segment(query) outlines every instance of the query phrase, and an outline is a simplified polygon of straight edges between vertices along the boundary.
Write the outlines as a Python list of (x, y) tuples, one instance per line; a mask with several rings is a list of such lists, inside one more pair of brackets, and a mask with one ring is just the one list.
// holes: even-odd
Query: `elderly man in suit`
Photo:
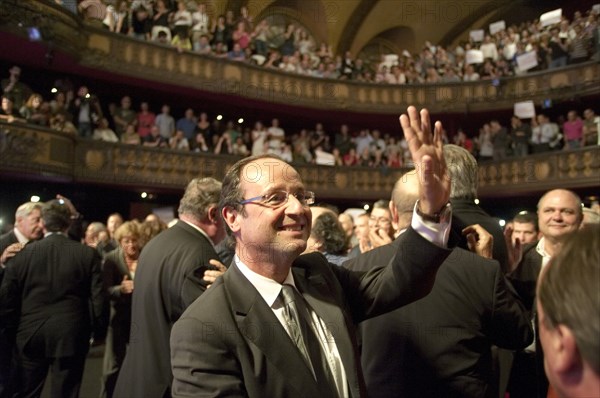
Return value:
[(218, 211), (218, 205), (221, 183), (212, 178), (195, 178), (188, 185), (179, 205), (179, 219), (175, 225), (159, 234), (146, 245), (140, 255), (134, 279), (135, 287), (132, 298), (131, 329), (128, 349), (114, 391), (113, 397), (153, 397), (160, 398), (169, 396), (172, 378), (170, 357), (169, 336), (173, 325), (189, 305), (201, 295), (218, 274), (224, 270), (221, 264), (213, 261), (219, 259), (214, 247), (226, 236), (225, 224)]
[(17, 363), (15, 384), (18, 396), (36, 397), (40, 395), (48, 372), (50, 370), (52, 396), (78, 397), (85, 360), (93, 330), (101, 321), (105, 300), (101, 271), (101, 257), (95, 250), (68, 238), (67, 231), (71, 223), (72, 213), (63, 201), (53, 200), (42, 206), (41, 215), (45, 238), (29, 244), (10, 261), (6, 268), (5, 276), (0, 289), (0, 318), (3, 326), (14, 339)]
[[(491, 349), (492, 344), (509, 349), (523, 349), (533, 340), (533, 334), (525, 308), (508, 287), (498, 262), (484, 258), (461, 248), (455, 248), (439, 269), (431, 293), (422, 299), (396, 310), (361, 323), (359, 328), (362, 339), (361, 358), (369, 396), (374, 398), (393, 397), (461, 397), (496, 397), (498, 393), (492, 370)], [(394, 223), (403, 231), (410, 226), (412, 209), (418, 197), (418, 178), (415, 172), (408, 172), (395, 183), (390, 207)], [(354, 271), (364, 271), (397, 255), (399, 239), (346, 262), (344, 266)], [(483, 238), (478, 243), (483, 246)]]
[[(5, 265), (30, 241), (38, 240), (42, 235), (41, 213), (40, 211), (41, 205), (38, 203), (28, 202), (19, 206), (16, 211), (14, 229), (1, 236), (0, 237), (0, 285), (4, 276)], [(0, 398), (7, 390), (10, 377), (11, 361), (11, 348), (1, 330), (0, 331)]]
[(362, 397), (366, 395), (357, 349), (353, 323), (385, 312), (424, 296), (430, 290), (437, 269), (450, 252), (444, 248), (451, 210), (447, 204), (450, 190), (442, 152), (441, 123), (436, 123), (433, 138), (428, 111), (408, 107), (408, 115), (402, 115), (400, 121), (409, 142), (414, 162), (420, 166), (421, 187), (413, 225), (400, 240), (399, 247), (404, 252), (389, 264), (385, 262), (367, 272), (352, 272), (327, 262), (320, 252), (299, 256), (305, 250), (311, 227), (310, 204), (314, 203), (314, 193), (306, 190), (298, 172), (277, 157), (266, 155), (243, 159), (234, 165), (225, 175), (220, 203), (222, 215), (236, 240), (236, 256), (228, 271), (199, 299), (190, 306), (174, 327), (171, 336), (171, 358), (174, 377), (172, 393), (174, 397), (221, 396), (274, 397)]
[(4, 266), (8, 260), (21, 250), (24, 245), (30, 241), (39, 239), (42, 235), (41, 213), (40, 210), (41, 206), (39, 203), (27, 202), (18, 207), (15, 214), (15, 222), (14, 229), (1, 236), (0, 237), (0, 272), (3, 272)]

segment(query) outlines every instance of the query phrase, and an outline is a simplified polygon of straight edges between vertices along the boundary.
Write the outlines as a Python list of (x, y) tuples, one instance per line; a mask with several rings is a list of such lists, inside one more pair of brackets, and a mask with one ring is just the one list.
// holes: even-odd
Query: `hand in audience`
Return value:
[(391, 243), (393, 239), (389, 235), (385, 229), (378, 228), (374, 228), (369, 230), (369, 234), (370, 248), (371, 249), (385, 245)]
[(469, 250), (483, 257), (492, 259), (493, 247), (493, 236), (486, 230), (478, 224), (474, 224), (463, 229), (462, 233), (467, 239)]
[(13, 257), (24, 248), (25, 245), (17, 242), (12, 244), (7, 247), (1, 255), (0, 258), (0, 264), (5, 264), (9, 259)]
[(522, 246), (520, 241), (517, 237), (513, 246), (512, 237), (513, 229), (512, 225), (507, 225), (504, 231), (504, 237), (507, 249), (508, 255), (508, 273), (514, 272), (520, 262), (522, 258)]
[(208, 288), (215, 282), (218, 277), (224, 274), (227, 269), (227, 267), (218, 260), (214, 259), (210, 259), (209, 263), (217, 268), (217, 270), (205, 270), (203, 280), (208, 282)]

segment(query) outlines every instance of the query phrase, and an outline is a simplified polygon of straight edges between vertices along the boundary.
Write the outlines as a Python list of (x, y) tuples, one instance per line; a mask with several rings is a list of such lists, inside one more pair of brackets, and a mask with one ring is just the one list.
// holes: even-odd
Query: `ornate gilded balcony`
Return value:
[[(151, 190), (181, 191), (191, 178), (209, 176), (222, 180), (224, 173), (238, 158), (229, 156), (201, 154), (83, 140), (62, 133), (21, 124), (0, 123), (0, 176), (17, 176), (22, 180), (40, 180), (109, 185), (128, 189), (139, 188)], [(512, 158), (505, 161), (480, 164), (479, 197), (491, 197), (514, 196), (543, 191), (556, 187), (571, 188), (597, 188), (600, 184), (600, 147), (590, 147), (572, 151), (560, 151), (534, 155), (524, 158)], [(358, 167), (338, 167), (295, 165), (308, 188), (315, 191), (321, 200), (373, 200), (388, 198), (395, 182), (403, 171), (399, 169), (377, 169)]]
[(463, 113), (477, 111), (511, 109), (516, 101), (533, 100), (539, 103), (545, 99), (552, 99), (556, 102), (569, 98), (600, 94), (600, 65), (593, 62), (556, 70), (527, 74), (523, 76), (503, 79), (498, 86), (489, 81), (428, 85), (379, 85), (314, 78), (276, 71), (188, 52), (180, 53), (174, 48), (136, 40), (93, 27), (51, 2), (28, 0), (5, 0), (0, 3), (1, 29), (14, 34), (24, 34), (23, 26), (39, 26), (45, 39), (52, 42), (53, 47), (72, 56), (79, 65), (112, 74), (188, 88), (201, 92), (233, 96), (259, 103), (274, 103), (290, 107), (310, 108), (320, 110), (375, 114), (394, 114), (410, 105), (427, 107), (431, 112)]

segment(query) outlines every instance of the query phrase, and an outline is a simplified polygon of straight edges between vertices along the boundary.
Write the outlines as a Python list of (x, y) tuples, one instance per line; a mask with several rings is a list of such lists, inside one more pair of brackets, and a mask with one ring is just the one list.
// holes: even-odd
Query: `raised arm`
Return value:
[(409, 147), (419, 178), (419, 211), (427, 216), (435, 217), (449, 201), (451, 185), (442, 150), (442, 125), (440, 121), (436, 122), (432, 132), (429, 111), (423, 108), (419, 114), (414, 106), (409, 106), (406, 114), (402, 114), (399, 120)]

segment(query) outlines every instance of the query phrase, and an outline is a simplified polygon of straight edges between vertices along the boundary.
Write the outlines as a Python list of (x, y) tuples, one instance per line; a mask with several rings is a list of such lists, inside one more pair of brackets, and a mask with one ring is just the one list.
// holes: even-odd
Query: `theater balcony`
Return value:
[[(448, 119), (470, 117), (482, 119), (497, 111), (512, 112), (515, 102), (531, 100), (538, 105), (547, 100), (557, 103), (573, 99), (597, 102), (600, 92), (600, 64), (593, 62), (493, 81), (428, 85), (381, 85), (306, 77), (200, 55), (115, 34), (83, 22), (76, 16), (49, 1), (5, 0), (0, 3), (0, 46), (5, 59), (41, 69), (92, 77), (107, 83), (106, 90), (115, 90), (126, 84), (128, 89), (152, 87), (160, 92), (195, 99), (215, 108), (233, 106), (250, 108), (259, 119), (280, 114), (331, 123), (353, 123), (395, 131), (399, 135), (397, 116), (409, 105), (428, 108), (433, 114), (446, 115)], [(131, 190), (152, 189), (179, 193), (191, 178), (201, 176), (220, 178), (236, 158), (94, 142), (22, 124), (0, 123), (0, 176), (9, 179), (103, 185)], [(578, 150), (553, 152), (480, 164), (479, 197), (498, 198), (533, 195), (555, 187), (596, 190), (599, 185), (600, 167), (600, 148), (591, 147)], [(314, 190), (321, 200), (374, 200), (388, 197), (396, 180), (403, 170), (296, 165), (308, 188)], [(42, 40), (32, 43), (27, 39), (26, 27), (38, 27)], [(45, 59), (47, 65), (41, 65), (38, 59)]]
[[(0, 175), (14, 178), (69, 182), (80, 184), (100, 184), (140, 190), (149, 189), (168, 191), (179, 191), (194, 177), (209, 177), (222, 178), (226, 169), (239, 158), (220, 155), (208, 155), (186, 152), (83, 140), (58, 132), (15, 123), (0, 123)], [(481, 198), (498, 198), (543, 191), (556, 187), (585, 188), (598, 188), (600, 172), (600, 147), (590, 147), (577, 150), (552, 152), (498, 162), (489, 162), (480, 164), (479, 193)], [(375, 200), (388, 197), (395, 182), (404, 170), (398, 169), (375, 169), (360, 167), (338, 167), (295, 165), (308, 188), (315, 191), (319, 197), (331, 200), (345, 200), (349, 198), (359, 198), (365, 200)]]

